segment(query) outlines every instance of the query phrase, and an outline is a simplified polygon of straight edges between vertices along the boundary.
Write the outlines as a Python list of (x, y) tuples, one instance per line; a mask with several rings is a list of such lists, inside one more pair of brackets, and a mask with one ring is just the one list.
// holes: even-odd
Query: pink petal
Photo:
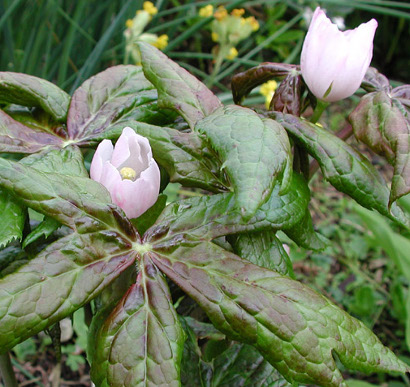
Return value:
[(90, 177), (94, 180), (100, 182), (101, 176), (103, 172), (103, 165), (106, 161), (110, 160), (113, 152), (113, 146), (110, 140), (103, 140), (98, 146), (92, 160), (90, 168)]

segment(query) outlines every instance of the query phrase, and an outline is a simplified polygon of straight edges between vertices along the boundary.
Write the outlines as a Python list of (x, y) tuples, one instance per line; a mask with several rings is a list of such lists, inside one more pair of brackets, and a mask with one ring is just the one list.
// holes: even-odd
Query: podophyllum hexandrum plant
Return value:
[[(348, 368), (369, 372), (410, 371), (367, 327), (320, 294), (294, 279), (291, 263), (275, 232), (282, 230), (299, 245), (312, 250), (323, 250), (330, 242), (314, 231), (309, 210), (308, 155), (317, 160), (327, 181), (368, 209), (373, 209), (409, 229), (410, 221), (395, 201), (409, 191), (409, 85), (392, 89), (384, 76), (370, 68), (361, 86), (368, 92), (350, 117), (357, 136), (377, 151), (384, 152), (396, 171), (390, 188), (367, 159), (331, 132), (299, 116), (316, 99), (305, 91), (298, 66), (266, 63), (234, 77), (233, 94), (237, 103), (253, 88), (271, 78), (283, 78), (271, 102), (272, 111), (259, 112), (237, 105), (223, 106), (216, 96), (199, 81), (148, 43), (138, 43), (143, 66), (115, 66), (85, 81), (71, 98), (55, 85), (35, 77), (13, 73), (0, 73), (0, 100), (5, 106), (0, 112), (0, 152), (28, 155), (17, 161), (0, 157), (1, 245), (16, 239), (22, 241), (22, 250), (14, 246), (5, 248), (0, 263), (0, 352), (5, 353), (23, 340), (53, 325), (85, 305), (92, 304), (88, 354), (92, 379), (96, 386), (141, 386), (216, 385), (226, 376), (225, 385), (276, 385), (306, 383), (322, 386), (346, 386), (334, 357)], [(153, 155), (167, 180), (209, 191), (209, 195), (184, 199), (165, 205), (163, 194), (146, 213), (134, 220), (128, 219), (101, 184), (88, 178), (80, 148), (96, 147), (103, 139), (116, 140), (127, 126), (149, 140)], [(169, 283), (173, 282), (202, 308), (213, 326), (176, 313)], [(202, 359), (197, 337), (237, 341), (210, 364)], [(45, 216), (43, 222), (29, 233), (27, 207)], [(41, 235), (51, 235), (53, 242), (45, 245)]]

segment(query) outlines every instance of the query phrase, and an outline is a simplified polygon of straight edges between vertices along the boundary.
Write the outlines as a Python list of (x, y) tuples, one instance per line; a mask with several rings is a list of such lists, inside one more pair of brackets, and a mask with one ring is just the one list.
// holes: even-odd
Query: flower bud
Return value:
[(373, 52), (373, 40), (378, 21), (374, 19), (362, 24), (354, 30), (339, 31), (338, 27), (329, 20), (321, 9), (317, 8), (314, 13), (308, 32), (303, 45), (301, 56), (301, 70), (303, 78), (312, 93), (318, 98), (328, 102), (332, 102), (349, 97), (358, 89), (370, 64)]
[(153, 158), (151, 149), (148, 139), (137, 134), (132, 128), (127, 127), (123, 129), (122, 133), (114, 148), (110, 140), (103, 140), (98, 146), (91, 163), (90, 174), (91, 178), (105, 186), (109, 192), (113, 202), (123, 209), (128, 218), (136, 218), (142, 214), (156, 202), (159, 193), (160, 181), (160, 172), (157, 164)]

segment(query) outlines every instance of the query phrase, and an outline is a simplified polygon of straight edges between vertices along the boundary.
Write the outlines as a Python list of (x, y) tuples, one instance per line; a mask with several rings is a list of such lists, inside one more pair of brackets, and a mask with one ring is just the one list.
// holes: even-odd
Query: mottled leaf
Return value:
[(56, 120), (63, 123), (66, 119), (70, 98), (68, 94), (52, 83), (40, 78), (25, 74), (9, 72), (0, 72), (0, 102), (16, 104), (29, 107), (39, 107), (52, 116)]
[(410, 221), (399, 206), (393, 203), (389, 209), (389, 191), (384, 180), (367, 158), (340, 139), (320, 126), (312, 124), (305, 120), (294, 116), (273, 112), (271, 116), (276, 118), (295, 139), (299, 143), (318, 161), (325, 177), (336, 189), (349, 195), (365, 208), (375, 209), (382, 214), (396, 221), (405, 227), (410, 228)]
[(339, 387), (346, 385), (333, 357), (334, 352), (346, 367), (367, 372), (395, 371), (404, 372), (409, 371), (409, 367), (399, 360), (388, 348), (383, 346), (374, 334), (363, 324), (305, 285), (275, 272), (249, 263), (210, 242), (200, 242), (195, 245), (186, 246), (181, 244), (171, 249), (162, 249), (154, 244), (154, 251), (150, 253), (156, 265), (202, 307), (214, 325), (231, 339), (253, 345), (287, 380), (302, 383), (311, 383), (318, 386)]
[(63, 147), (63, 138), (43, 131), (33, 129), (26, 126), (15, 120), (0, 109), (0, 152), (11, 153), (34, 153), (44, 149), (47, 149), (53, 147)]
[(184, 340), (184, 334), (173, 306), (167, 283), (159, 271), (145, 254), (136, 283), (132, 286), (101, 327), (97, 334), (95, 355), (92, 370), (92, 379), (99, 387), (120, 386), (128, 387), (137, 386), (180, 386), (180, 364)]
[(18, 240), (21, 241), (26, 214), (26, 209), (16, 202), (12, 195), (8, 192), (3, 189), (0, 189), (0, 212), (1, 216), (0, 229), (0, 248), (2, 248), (14, 240)]
[(354, 111), (350, 114), (349, 119), (352, 125), (356, 137), (367, 145), (375, 152), (385, 157), (394, 167), (394, 173), (389, 201), (389, 207), (399, 198), (410, 192), (410, 116), (407, 120), (397, 105), (397, 101), (384, 91), (369, 93), (363, 97)]
[(168, 205), (153, 227), (147, 231), (146, 238), (159, 240), (166, 245), (172, 244), (179, 240), (211, 240), (220, 236), (245, 232), (272, 229), (285, 229), (293, 226), (303, 217), (309, 201), (309, 190), (303, 178), (294, 172), (289, 192), (283, 195), (279, 195), (279, 186), (275, 187), (270, 198), (256, 213), (254, 217), (247, 222), (243, 221), (240, 211), (235, 206), (235, 200), (233, 194), (221, 194), (185, 199)]
[[(198, 134), (193, 132), (188, 133), (184, 133), (174, 129), (129, 121), (128, 126), (132, 128), (139, 134), (149, 139), (153, 151), (153, 155), (158, 164), (166, 170), (170, 177), (170, 182), (178, 182), (186, 186), (199, 187), (214, 192), (228, 191), (226, 179), (220, 169), (221, 165), (215, 153), (204, 140), (200, 138)], [(123, 126), (114, 125), (108, 129), (111, 136), (112, 135), (120, 136)]]
[(195, 130), (206, 136), (212, 147), (218, 153), (224, 168), (232, 183), (236, 200), (236, 205), (241, 211), (245, 219), (252, 217), (256, 211), (269, 197), (275, 184), (280, 181), (282, 186), (281, 191), (286, 192), (290, 183), (292, 169), (290, 144), (286, 133), (282, 126), (270, 119), (263, 119), (251, 109), (233, 105), (221, 108), (197, 123)]
[(212, 113), (212, 112), (222, 105), (219, 99), (201, 82), (187, 71), (171, 60), (159, 50), (147, 43), (141, 42), (137, 42), (142, 58), (142, 64), (144, 73), (147, 79), (155, 86), (158, 91), (158, 106), (175, 110), (187, 121), (191, 128), (195, 127), (196, 122)]
[(14, 272), (0, 279), (0, 351), (5, 352), (15, 345), (69, 315), (92, 299), (119, 274), (135, 261), (135, 253), (131, 251), (132, 245), (115, 232), (109, 231), (95, 232), (82, 235), (74, 233), (62, 238), (50, 245), (37, 256)]
[[(81, 144), (87, 144), (95, 138), (104, 138), (104, 132), (107, 127), (117, 121), (121, 121), (124, 128), (128, 120), (136, 120), (144, 122), (155, 122), (155, 115), (152, 110), (157, 98), (157, 93), (152, 84), (145, 79), (141, 67), (130, 65), (126, 66), (120, 65), (108, 69), (92, 77), (83, 83), (81, 87), (77, 89), (73, 95), (68, 114), (67, 127), (70, 138)], [(160, 111), (159, 116), (163, 116)]]
[(252, 89), (261, 84), (271, 79), (279, 77), (286, 77), (291, 72), (297, 70), (297, 66), (289, 64), (279, 63), (263, 63), (260, 65), (252, 68), (244, 72), (236, 74), (233, 76), (231, 84), (233, 97), (235, 103), (238, 104), (242, 101), (245, 96), (249, 94)]
[(253, 233), (244, 233), (239, 235), (233, 240), (233, 245), (235, 253), (242, 258), (247, 260), (256, 265), (270, 269), (275, 270), (281, 274), (293, 277), (293, 267), (289, 257), (283, 247), (281, 241), (275, 236), (275, 231), (269, 230)]
[(388, 90), (391, 88), (389, 82), (389, 80), (382, 74), (378, 72), (378, 70), (372, 67), (369, 67), (362, 82), (361, 87), (367, 91), (367, 92), (371, 92), (383, 90)]

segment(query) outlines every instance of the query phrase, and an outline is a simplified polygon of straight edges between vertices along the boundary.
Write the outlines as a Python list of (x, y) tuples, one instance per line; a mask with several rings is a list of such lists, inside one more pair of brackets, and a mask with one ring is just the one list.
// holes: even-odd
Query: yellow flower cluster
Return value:
[(261, 85), (260, 89), (260, 93), (264, 96), (265, 96), (265, 105), (268, 110), (270, 105), (270, 104), (278, 85), (276, 81), (272, 80), (269, 81)]
[(220, 6), (215, 9), (211, 4), (209, 4), (199, 10), (199, 16), (204, 17), (209, 17), (213, 15), (214, 19), (211, 24), (211, 39), (219, 44), (213, 51), (216, 55), (221, 56), (225, 59), (234, 59), (238, 54), (236, 47), (239, 42), (249, 37), (252, 32), (259, 29), (259, 23), (253, 16), (247, 17), (242, 17), (245, 13), (245, 8), (233, 9), (229, 14), (224, 6)]
[(144, 33), (144, 29), (152, 19), (158, 12), (158, 10), (151, 1), (145, 1), (143, 4), (143, 9), (137, 11), (135, 17), (132, 19), (128, 19), (125, 24), (126, 28), (124, 35), (126, 39), (126, 54), (125, 63), (128, 63), (129, 56), (136, 64), (140, 64), (141, 60), (139, 51), (135, 44), (138, 41), (144, 41), (162, 50), (168, 45), (168, 36), (165, 34), (158, 36), (156, 34)]

